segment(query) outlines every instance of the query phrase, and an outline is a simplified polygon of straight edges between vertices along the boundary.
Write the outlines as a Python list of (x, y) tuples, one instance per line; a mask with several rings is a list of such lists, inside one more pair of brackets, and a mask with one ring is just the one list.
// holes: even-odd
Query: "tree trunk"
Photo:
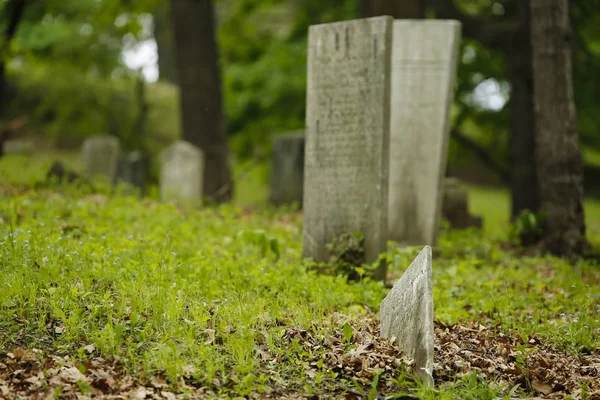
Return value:
[(224, 129), (221, 83), (221, 75), (215, 29), (214, 13), (212, 0), (171, 0), (171, 14), (174, 37), (177, 72), (180, 93), (183, 133), (183, 139), (201, 148), (205, 158), (203, 194), (211, 200), (221, 202), (230, 200), (232, 195), (232, 186), (228, 161), (227, 141)]
[[(19, 24), (22, 18), (26, 3), (26, 0), (9, 0), (5, 6), (4, 12), (8, 17), (8, 22), (2, 36), (0, 46), (0, 120), (4, 115), (6, 107), (6, 101), (5, 97), (6, 91), (6, 80), (5, 63), (9, 46), (12, 39), (16, 33)], [(0, 146), (3, 144), (0, 140)]]
[(423, 0), (361, 0), (360, 14), (363, 18), (386, 15), (394, 17), (396, 19), (421, 19), (425, 17), (425, 6)]
[(176, 84), (176, 71), (175, 58), (173, 45), (173, 32), (170, 19), (168, 3), (159, 2), (153, 15), (153, 32), (157, 47), (159, 75), (160, 80)]
[(529, 1), (523, 1), (522, 6), (523, 23), (519, 29), (503, 47), (507, 57), (509, 78), (511, 83), (510, 110), (511, 116), (510, 120), (509, 153), (511, 203), (511, 219), (514, 220), (522, 211), (527, 210), (536, 213), (540, 210), (540, 198), (535, 159), (535, 128), (533, 94), (533, 80), (532, 51), (530, 38), (529, 13)]
[(581, 255), (586, 247), (583, 199), (583, 177), (582, 158), (578, 146), (578, 137), (576, 129), (576, 116), (572, 83), (571, 51), (569, 42), (571, 34), (569, 25), (568, 0), (531, 0), (531, 40), (533, 51), (534, 93), (536, 128), (536, 158), (542, 204), (542, 208), (546, 214), (543, 238), (544, 250), (557, 255)]

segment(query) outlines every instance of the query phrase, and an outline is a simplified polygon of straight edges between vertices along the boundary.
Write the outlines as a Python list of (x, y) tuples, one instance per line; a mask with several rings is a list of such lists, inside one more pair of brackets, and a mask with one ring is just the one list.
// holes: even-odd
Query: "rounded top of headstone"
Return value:
[(115, 136), (107, 134), (98, 134), (89, 137), (85, 139), (85, 143), (96, 142), (109, 143), (113, 144), (117, 144), (119, 143), (119, 139)]
[(178, 140), (172, 144), (166, 149), (161, 153), (161, 159), (166, 160), (170, 159), (174, 156), (183, 156), (202, 157), (203, 153), (201, 149), (194, 145), (186, 141)]
[(126, 158), (128, 159), (126, 160), (133, 162), (140, 161), (143, 159), (143, 155), (142, 152), (136, 150), (129, 153)]

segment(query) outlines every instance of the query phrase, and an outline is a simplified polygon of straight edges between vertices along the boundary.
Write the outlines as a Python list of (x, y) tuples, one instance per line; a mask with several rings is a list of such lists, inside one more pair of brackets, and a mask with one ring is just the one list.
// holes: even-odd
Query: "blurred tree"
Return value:
[(180, 89), (181, 111), (183, 130), (183, 139), (201, 148), (204, 153), (204, 195), (215, 201), (221, 202), (231, 200), (233, 188), (228, 161), (228, 149), (223, 120), (220, 65), (215, 33), (214, 13), (212, 0), (171, 0), (171, 13), (174, 37), (177, 72), (177, 77)]
[[(0, 46), (0, 120), (3, 116), (3, 112), (5, 107), (6, 77), (6, 62), (9, 57), (9, 47), (13, 38), (22, 19), (27, 0), (7, 0), (3, 5), (2, 14), (6, 16), (6, 20), (1, 39)], [(0, 138), (0, 146), (4, 143), (4, 139)], [(0, 153), (3, 150), (0, 148)]]
[[(4, 112), (6, 100), (6, 63), (8, 56), (9, 47), (12, 40), (15, 35), (23, 14), (26, 4), (26, 0), (8, 0), (4, 5), (3, 12), (7, 17), (7, 21), (1, 38), (0, 47), (0, 121), (4, 116)], [(9, 138), (11, 129), (0, 129), (0, 156), (4, 155), (4, 144)]]
[(158, 59), (159, 79), (176, 84), (176, 71), (175, 58), (173, 44), (173, 35), (170, 17), (170, 10), (167, 1), (159, 1), (153, 13), (153, 34), (156, 42)]
[(421, 0), (360, 0), (361, 4), (360, 13), (363, 18), (377, 16), (386, 15), (391, 16), (397, 19), (420, 19), (425, 17), (425, 3)]
[(544, 226), (543, 241), (544, 249), (558, 255), (582, 255), (586, 247), (584, 210), (583, 205), (583, 171), (576, 127), (576, 116), (572, 83), (571, 48), (571, 39), (572, 35), (569, 25), (568, 0), (531, 0), (531, 40), (533, 48), (534, 92), (536, 127), (537, 163), (542, 199), (542, 206), (546, 216)]
[[(429, 3), (438, 18), (455, 19), (461, 21), (464, 37), (481, 42), (486, 47), (504, 54), (507, 64), (507, 73), (506, 78), (511, 84), (509, 105), (510, 109), (510, 128), (506, 177), (511, 191), (511, 218), (514, 219), (522, 210), (538, 211), (540, 206), (540, 198), (535, 165), (535, 143), (534, 134), (532, 70), (531, 63), (531, 47), (529, 39), (529, 0), (508, 0), (488, 3), (488, 6), (473, 7), (471, 2), (471, 9), (475, 8), (476, 13), (468, 13), (457, 6), (453, 0), (430, 0)], [(464, 143), (467, 136), (455, 129), (453, 136)]]

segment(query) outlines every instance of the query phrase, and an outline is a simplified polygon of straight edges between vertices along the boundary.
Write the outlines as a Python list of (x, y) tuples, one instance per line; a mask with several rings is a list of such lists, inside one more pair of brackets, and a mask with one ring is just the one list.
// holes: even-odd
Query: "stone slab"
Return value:
[(390, 16), (372, 18), (313, 26), (309, 27), (307, 79), (306, 132), (303, 210), (304, 208), (303, 255), (318, 262), (326, 261), (329, 256), (325, 246), (341, 234), (359, 232), (364, 233), (366, 262), (373, 262), (387, 247), (388, 174), (390, 134), (390, 117), (391, 55), (393, 20)]
[(33, 153), (35, 146), (31, 141), (19, 140), (6, 140), (4, 143), (4, 147), (3, 149), (5, 154), (29, 154)]
[(443, 183), (443, 198), (442, 215), (450, 224), (452, 229), (482, 228), (483, 224), (483, 219), (479, 216), (474, 216), (469, 213), (469, 206), (468, 191), (457, 178), (449, 177), (445, 177)]
[(270, 186), (270, 201), (273, 205), (280, 206), (288, 204), (298, 204), (302, 209), (303, 195), (304, 171), (304, 161), (305, 137), (304, 132), (295, 132), (280, 136), (275, 139), (273, 144)]
[(102, 179), (111, 184), (115, 183), (120, 155), (120, 143), (118, 138), (108, 135), (99, 135), (86, 139), (82, 145), (81, 154), (82, 160), (85, 166), (85, 171), (88, 178), (93, 179)]
[(134, 151), (127, 154), (120, 159), (119, 166), (118, 179), (123, 182), (127, 183), (138, 189), (143, 190), (148, 166), (147, 160), (140, 151)]
[(160, 192), (160, 196), (163, 201), (168, 201), (175, 200), (190, 205), (194, 205), (201, 202), (202, 197), (204, 162), (203, 152), (197, 147), (186, 141), (177, 141), (161, 153)]
[(453, 100), (461, 34), (461, 24), (456, 21), (432, 20), (395, 20), (393, 31), (391, 111), (391, 126), (389, 190), (389, 239), (404, 245), (433, 245), (437, 242), (442, 202), (441, 187), (446, 168), (450, 122), (450, 109)]
[(405, 355), (414, 361), (414, 370), (424, 384), (433, 386), (433, 379), (434, 327), (434, 310), (432, 288), (432, 250), (430, 246), (425, 246), (387, 295), (380, 305), (380, 330), (381, 337), (389, 339), (395, 338), (395, 343), (400, 347)]

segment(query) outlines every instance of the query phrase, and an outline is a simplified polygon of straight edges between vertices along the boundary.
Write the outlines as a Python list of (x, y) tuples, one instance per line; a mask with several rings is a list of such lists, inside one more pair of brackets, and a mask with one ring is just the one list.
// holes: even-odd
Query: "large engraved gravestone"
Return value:
[(389, 192), (389, 238), (404, 245), (414, 245), (435, 244), (438, 234), (442, 203), (442, 182), (446, 168), (450, 122), (450, 109), (453, 99), (460, 40), (460, 23), (455, 21), (431, 20), (394, 20), (392, 58), (391, 125)]
[(373, 262), (386, 248), (388, 212), (388, 174), (390, 138), (390, 106), (391, 67), (393, 18), (389, 17), (377, 17), (366, 19), (312, 26), (309, 30), (307, 84), (306, 135), (303, 206), (304, 210), (303, 255), (318, 262), (327, 261), (328, 255), (325, 245), (341, 234), (359, 232), (364, 233), (366, 262)]
[(100, 135), (86, 139), (82, 145), (81, 154), (82, 160), (85, 166), (86, 175), (92, 179), (103, 179), (107, 183), (113, 184), (115, 182), (120, 155), (120, 144), (118, 138), (108, 135)]
[(432, 289), (432, 251), (430, 246), (425, 246), (382, 302), (380, 308), (380, 331), (381, 337), (390, 339), (394, 338), (397, 345), (401, 347), (403, 354), (407, 356), (414, 361), (414, 371), (425, 385), (433, 385), (433, 376), (434, 328), (433, 315), (434, 311)]
[(192, 205), (199, 204), (202, 197), (204, 158), (201, 150), (192, 144), (185, 141), (177, 141), (161, 153), (160, 192), (160, 196), (163, 201), (175, 200), (183, 203), (187, 205)]
[(277, 206), (296, 203), (302, 208), (303, 194), (304, 168), (304, 159), (305, 137), (304, 132), (296, 132), (283, 135), (278, 137), (274, 140), (273, 147), (272, 163), (270, 185), (270, 202)]

